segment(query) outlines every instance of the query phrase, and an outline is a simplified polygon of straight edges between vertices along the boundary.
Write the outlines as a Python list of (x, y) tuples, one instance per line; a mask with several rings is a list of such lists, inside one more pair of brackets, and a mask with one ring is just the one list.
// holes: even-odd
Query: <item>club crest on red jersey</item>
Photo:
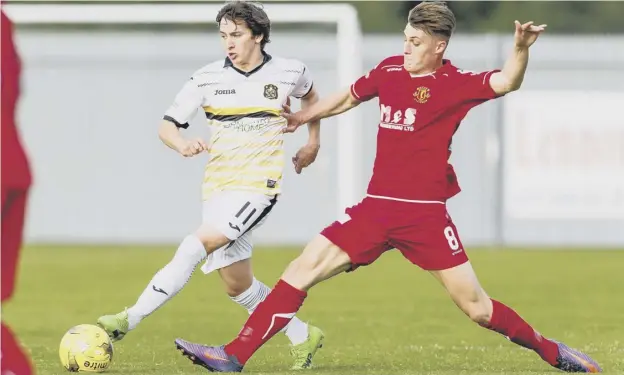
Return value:
[(431, 90), (427, 87), (422, 86), (417, 88), (413, 95), (415, 100), (419, 103), (423, 104), (427, 102), (431, 95), (430, 91)]

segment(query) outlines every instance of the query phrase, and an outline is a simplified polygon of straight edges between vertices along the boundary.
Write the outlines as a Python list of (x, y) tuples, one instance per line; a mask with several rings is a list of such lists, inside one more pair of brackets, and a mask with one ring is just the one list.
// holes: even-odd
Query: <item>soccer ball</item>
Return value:
[(89, 372), (100, 373), (106, 371), (109, 367), (112, 361), (113, 355), (113, 345), (107, 333), (101, 328), (95, 325), (84, 324), (71, 327), (63, 337), (60, 344), (59, 354), (62, 365), (70, 372)]

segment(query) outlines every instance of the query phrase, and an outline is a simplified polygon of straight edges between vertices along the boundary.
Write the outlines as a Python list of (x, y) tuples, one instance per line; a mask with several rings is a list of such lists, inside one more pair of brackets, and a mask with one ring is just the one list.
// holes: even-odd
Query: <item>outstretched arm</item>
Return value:
[[(308, 127), (309, 133), (308, 144), (313, 144), (318, 146), (320, 143), (320, 119), (308, 122)], [(319, 102), (319, 96), (316, 90), (313, 87), (308, 94), (301, 99), (301, 106), (302, 110), (308, 109), (314, 105)]]
[[(307, 144), (300, 148), (292, 160), (296, 173), (301, 174), (302, 170), (314, 162), (318, 154), (320, 147), (320, 120), (316, 120), (308, 123), (309, 136)], [(319, 101), (319, 95), (313, 87), (307, 95), (301, 99), (301, 108), (304, 110), (312, 106)]]
[(350, 89), (346, 89), (331, 95), (324, 99), (319, 101), (313, 105), (299, 112), (299, 114), (304, 123), (315, 121), (325, 118), (335, 116), (351, 109), (362, 103), (353, 97)]
[(360, 104), (361, 102), (354, 98), (351, 93), (350, 89), (346, 89), (329, 96), (321, 100), (310, 106), (303, 109), (297, 113), (291, 114), (287, 111), (282, 114), (288, 121), (288, 125), (284, 132), (293, 132), (303, 124), (318, 121), (324, 118), (335, 116), (351, 109)]
[(515, 21), (515, 44), (510, 55), (506, 61), (501, 72), (494, 73), (490, 79), (490, 85), (497, 94), (503, 95), (519, 89), (523, 81), (529, 58), (529, 47), (536, 41), (538, 37), (545, 29), (547, 25), (534, 26), (532, 21), (524, 24)]

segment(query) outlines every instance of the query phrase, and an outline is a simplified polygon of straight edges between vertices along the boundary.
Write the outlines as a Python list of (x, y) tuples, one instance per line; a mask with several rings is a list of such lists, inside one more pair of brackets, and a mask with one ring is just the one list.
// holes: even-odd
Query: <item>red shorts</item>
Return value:
[(451, 268), (467, 262), (468, 258), (464, 250), (456, 229), (446, 209), (446, 205), (435, 203), (412, 203), (367, 197), (362, 202), (344, 211), (348, 216), (347, 220), (342, 222), (336, 221), (322, 231), (321, 234), (348, 254), (355, 268), (373, 263), (386, 251), (397, 248), (409, 261), (425, 270), (441, 270)]

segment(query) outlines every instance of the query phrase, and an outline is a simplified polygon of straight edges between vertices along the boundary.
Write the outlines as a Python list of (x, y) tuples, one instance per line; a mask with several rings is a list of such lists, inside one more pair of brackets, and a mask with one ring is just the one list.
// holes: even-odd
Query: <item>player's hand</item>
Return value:
[(519, 48), (529, 48), (537, 39), (540, 34), (546, 29), (547, 25), (543, 24), (535, 27), (533, 20), (522, 25), (517, 19), (515, 22), (515, 46)]
[(178, 152), (182, 155), (186, 157), (191, 157), (201, 153), (208, 150), (207, 146), (203, 139), (199, 138), (189, 140), (185, 140), (183, 144), (178, 147)]
[(299, 174), (301, 173), (303, 169), (307, 167), (314, 162), (317, 156), (318, 152), (320, 148), (320, 144), (316, 143), (308, 143), (300, 149), (292, 159), (293, 164), (295, 168), (296, 173)]
[(297, 113), (292, 113), (289, 104), (285, 104), (281, 107), (283, 108), (280, 114), (280, 116), (284, 117), (287, 121), (287, 125), (282, 131), (285, 133), (291, 133), (297, 130), (303, 123), (297, 115)]

